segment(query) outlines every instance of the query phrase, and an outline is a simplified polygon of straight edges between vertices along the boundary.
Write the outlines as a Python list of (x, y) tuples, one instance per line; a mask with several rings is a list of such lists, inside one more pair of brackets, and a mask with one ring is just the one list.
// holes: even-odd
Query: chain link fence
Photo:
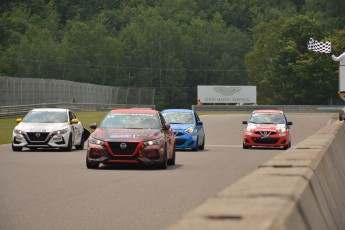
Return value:
[(63, 80), (28, 78), (4, 77), (0, 77), (0, 106), (25, 105), (47, 103), (65, 103), (69, 102), (76, 103), (112, 104), (122, 104), (153, 105), (154, 103), (155, 90), (151, 88), (138, 88), (116, 87), (98, 85), (85, 83), (81, 83)]
[(81, 83), (63, 80), (28, 78), (6, 77), (0, 77), (0, 112), (3, 113), (8, 110), (15, 111), (16, 108), (29, 105), (40, 105), (68, 103), (78, 105), (89, 105), (127, 105), (125, 106), (132, 105), (136, 107), (154, 107), (155, 99), (155, 89), (151, 88), (142, 88), (120, 87), (105, 86), (86, 83)]

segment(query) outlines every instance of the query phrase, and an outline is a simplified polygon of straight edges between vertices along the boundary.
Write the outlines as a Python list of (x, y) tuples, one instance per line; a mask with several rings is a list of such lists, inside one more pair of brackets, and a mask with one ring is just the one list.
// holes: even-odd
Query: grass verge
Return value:
[[(0, 144), (7, 144), (12, 142), (12, 132), (14, 128), (17, 124), (16, 122), (16, 118), (8, 118), (4, 119), (0, 119)], [(98, 123), (99, 124), (108, 111), (98, 111), (96, 112), (75, 112), (75, 113), (77, 117), (82, 123), (84, 127), (88, 129), (92, 132), (93, 131), (89, 129), (89, 125), (94, 122)]]

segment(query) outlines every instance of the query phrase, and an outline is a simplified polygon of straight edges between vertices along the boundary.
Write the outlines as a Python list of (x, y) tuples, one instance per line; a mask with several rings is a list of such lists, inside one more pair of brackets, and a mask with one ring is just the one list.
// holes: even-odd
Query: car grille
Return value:
[(185, 144), (186, 140), (187, 139), (175, 139), (175, 144), (178, 146)]
[(177, 136), (183, 136), (185, 134), (181, 132), (174, 132), (174, 135)]
[[(139, 143), (135, 142), (108, 142), (110, 148), (113, 153), (113, 154), (118, 155), (132, 155), (137, 147)], [(119, 146), (123, 143), (127, 144), (126, 145), (126, 148), (122, 148)]]
[(253, 140), (255, 143), (266, 144), (276, 144), (279, 140), (279, 138), (253, 138)]
[(27, 135), (29, 139), (30, 142), (45, 142), (49, 134), (50, 133), (44, 132), (45, 133), (41, 132), (28, 132)]
[(262, 133), (269, 133), (269, 135), (273, 135), (278, 134), (276, 132), (262, 131), (256, 131), (255, 134), (262, 135)]

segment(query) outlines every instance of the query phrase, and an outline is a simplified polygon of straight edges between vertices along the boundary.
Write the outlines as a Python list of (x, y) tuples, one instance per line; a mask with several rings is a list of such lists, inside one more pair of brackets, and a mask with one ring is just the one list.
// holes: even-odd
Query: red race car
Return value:
[(253, 147), (273, 147), (287, 149), (291, 146), (291, 141), (290, 126), (294, 123), (287, 121), (285, 114), (280, 110), (254, 110), (251, 115), (249, 121), (243, 121), (242, 123), (247, 125), (243, 133), (243, 148), (246, 149)]
[(109, 112), (98, 127), (96, 123), (91, 124), (89, 128), (96, 129), (89, 137), (86, 161), (87, 168), (94, 169), (98, 168), (100, 164), (136, 163), (156, 165), (165, 170), (168, 165), (175, 165), (175, 137), (169, 125), (159, 111), (148, 109), (116, 109)]

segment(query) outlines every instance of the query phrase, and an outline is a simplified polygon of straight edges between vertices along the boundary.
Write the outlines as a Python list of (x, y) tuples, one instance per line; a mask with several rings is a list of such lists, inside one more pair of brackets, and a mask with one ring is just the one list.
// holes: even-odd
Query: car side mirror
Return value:
[(293, 125), (293, 122), (289, 121), (288, 123), (287, 121), (287, 125)]
[(199, 121), (198, 120), (197, 125), (201, 125), (199, 126), (203, 125), (203, 122)]
[(16, 119), (17, 124), (18, 123), (22, 122), (22, 118), (17, 118), (19, 119)]
[(248, 121), (242, 121), (242, 124), (248, 124)]
[(80, 121), (77, 119), (72, 119), (71, 122), (71, 124), (76, 124)]
[(97, 127), (97, 123), (91, 123), (90, 126), (91, 129), (96, 129)]

